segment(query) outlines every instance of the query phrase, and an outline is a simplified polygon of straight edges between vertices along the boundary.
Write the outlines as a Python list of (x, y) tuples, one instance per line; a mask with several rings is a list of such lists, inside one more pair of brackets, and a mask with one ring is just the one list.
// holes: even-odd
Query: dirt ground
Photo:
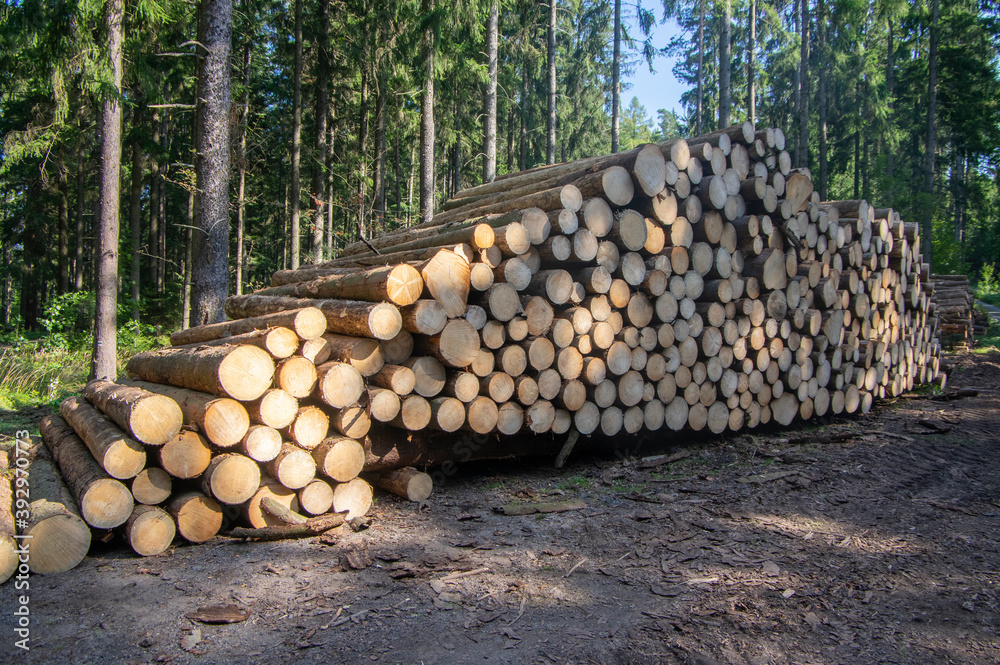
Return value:
[[(822, 427), (719, 438), (652, 437), (630, 455), (577, 456), (559, 471), (546, 460), (459, 465), (422, 508), (387, 495), (378, 497), (367, 530), (339, 529), (326, 538), (255, 545), (218, 538), (200, 546), (178, 546), (162, 556), (140, 559), (116, 545), (103, 546), (73, 572), (30, 579), (31, 652), (3, 662), (70, 663), (644, 663), (734, 664), (879, 663), (1000, 663), (1000, 463), (1000, 354), (953, 357), (949, 387), (978, 388), (979, 396), (947, 401), (916, 399), (884, 404), (866, 418), (834, 418)], [(510, 502), (581, 499), (587, 508), (557, 514), (507, 517), (492, 509)], [(227, 625), (206, 625), (184, 617), (205, 605), (235, 604), (249, 613), (249, 620)], [(1, 654), (13, 654), (14, 590), (9, 583), (0, 589)], [(644, 469), (641, 458), (666, 452), (677, 461)]]

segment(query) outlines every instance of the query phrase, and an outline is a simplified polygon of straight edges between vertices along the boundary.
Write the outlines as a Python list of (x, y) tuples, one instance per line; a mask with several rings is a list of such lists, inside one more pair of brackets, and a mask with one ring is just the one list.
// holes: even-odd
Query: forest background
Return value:
[[(592, 0), (401, 0), (387, 4), (360, 0), (7, 0), (0, 10), (0, 299), (0, 409), (55, 400), (92, 374), (113, 376), (121, 358), (162, 342), (162, 333), (220, 317), (223, 298), (267, 285), (272, 271), (330, 258), (347, 242), (425, 219), (455, 191), (512, 171), (626, 149), (646, 142), (698, 135), (741, 120), (785, 129), (794, 165), (809, 167), (824, 200), (862, 198), (896, 209), (932, 236), (932, 271), (971, 274), (983, 298), (1000, 301), (1000, 142), (1000, 6), (992, 0)], [(622, 81), (629, 73), (654, 64), (662, 53), (674, 59), (673, 76), (686, 87), (674, 109), (645, 109)], [(668, 44), (650, 37), (657, 22), (677, 25)]]

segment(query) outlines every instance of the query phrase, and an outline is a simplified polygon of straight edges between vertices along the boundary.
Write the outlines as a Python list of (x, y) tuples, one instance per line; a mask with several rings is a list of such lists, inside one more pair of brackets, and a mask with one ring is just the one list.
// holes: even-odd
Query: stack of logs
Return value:
[(942, 343), (955, 351), (970, 351), (974, 345), (973, 310), (973, 300), (968, 277), (964, 275), (932, 275), (934, 301), (939, 322), (938, 326)]
[[(742, 123), (699, 138), (648, 145), (623, 153), (533, 169), (459, 192), (432, 221), (348, 246), (335, 261), (275, 273), (271, 287), (226, 301), (227, 322), (176, 332), (169, 348), (136, 355), (127, 365), (130, 382), (92, 384), (44, 424), (42, 433), (88, 524), (102, 530), (124, 523), (126, 535), (139, 553), (158, 551), (174, 532), (195, 543), (217, 534), (225, 520), (244, 519), (255, 527), (276, 523), (272, 498), (295, 511), (365, 513), (372, 491), (359, 472), (397, 493), (419, 499), (430, 493), (426, 475), (400, 467), (552, 451), (587, 434), (598, 443), (623, 432), (705, 430), (717, 433), (832, 414), (868, 412), (876, 398), (897, 395), (937, 377), (939, 349), (917, 226), (862, 200), (821, 202), (805, 169), (791, 169), (782, 131)], [(117, 508), (114, 519), (88, 515), (84, 505), (92, 492), (102, 512)], [(145, 523), (157, 524), (157, 536), (143, 536)]]

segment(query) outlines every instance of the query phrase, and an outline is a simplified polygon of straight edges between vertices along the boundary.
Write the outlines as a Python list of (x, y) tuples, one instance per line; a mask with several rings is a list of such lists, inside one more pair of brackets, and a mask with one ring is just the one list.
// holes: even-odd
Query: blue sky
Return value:
[[(655, 74), (649, 72), (649, 68), (644, 61), (638, 64), (630, 76), (623, 78), (623, 83), (630, 83), (632, 87), (622, 92), (622, 106), (627, 107), (633, 96), (638, 97), (640, 103), (645, 107), (647, 114), (655, 123), (658, 108), (671, 109), (681, 113), (680, 96), (685, 90), (685, 86), (676, 80), (671, 71), (677, 59), (659, 54), (654, 61)], [(665, 24), (656, 23), (652, 33), (654, 48), (662, 49), (672, 37), (681, 31), (675, 20), (671, 19)], [(632, 34), (640, 34), (634, 19), (627, 20), (630, 24), (629, 29)], [(654, 12), (658, 19), (662, 14), (661, 8), (655, 8)]]

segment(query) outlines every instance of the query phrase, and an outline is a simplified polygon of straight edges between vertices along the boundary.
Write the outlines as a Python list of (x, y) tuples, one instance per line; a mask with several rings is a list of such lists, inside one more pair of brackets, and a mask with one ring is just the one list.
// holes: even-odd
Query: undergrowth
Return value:
[[(45, 336), (33, 338), (17, 333), (11, 333), (0, 337), (0, 414), (24, 408), (56, 403), (68, 395), (78, 393), (86, 382), (90, 369), (93, 338), (90, 334), (69, 335), (59, 332), (51, 332)], [(157, 337), (152, 327), (130, 321), (118, 330), (117, 351), (119, 369), (133, 354), (166, 344), (166, 337)], [(8, 413), (0, 419), (7, 420)]]

